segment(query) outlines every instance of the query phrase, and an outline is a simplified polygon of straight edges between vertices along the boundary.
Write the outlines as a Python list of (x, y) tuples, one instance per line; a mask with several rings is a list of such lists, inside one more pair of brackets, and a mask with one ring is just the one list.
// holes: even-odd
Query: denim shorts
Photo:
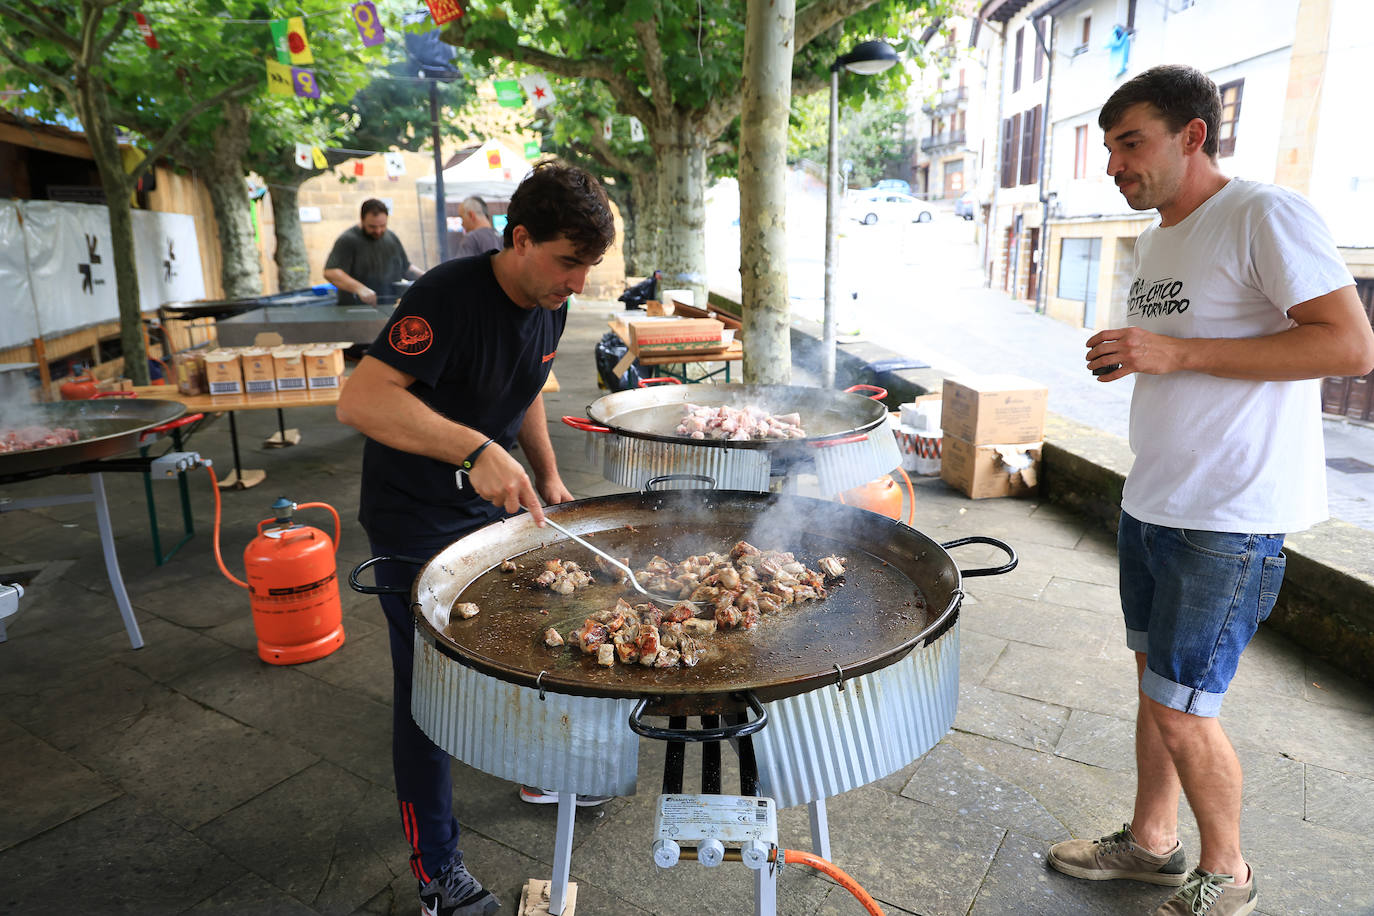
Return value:
[(1142, 522), (1122, 512), (1118, 534), (1120, 592), (1129, 649), (1146, 655), (1146, 668), (1141, 679), (1142, 692), (1162, 705), (1198, 716), (1216, 716), (1246, 646), (1274, 607), (1284, 574), (1283, 535), (1221, 532), (1172, 528)]

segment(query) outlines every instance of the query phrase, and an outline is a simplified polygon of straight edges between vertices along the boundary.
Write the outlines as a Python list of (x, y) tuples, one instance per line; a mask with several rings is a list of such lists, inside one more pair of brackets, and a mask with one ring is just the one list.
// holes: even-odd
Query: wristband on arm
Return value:
[(484, 450), (495, 441), (489, 438), (461, 461), (456, 472), (456, 482), (459, 489), (463, 489), (464, 485), (464, 475), (470, 473), (478, 459)]

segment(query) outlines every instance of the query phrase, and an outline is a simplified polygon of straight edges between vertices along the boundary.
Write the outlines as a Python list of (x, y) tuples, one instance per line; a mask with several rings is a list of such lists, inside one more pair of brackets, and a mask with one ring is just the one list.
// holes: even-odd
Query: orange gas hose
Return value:
[(778, 858), (787, 864), (804, 864), (829, 876), (852, 895), (872, 916), (883, 916), (883, 912), (869, 894), (850, 876), (836, 865), (812, 853), (789, 849), (783, 849), (778, 851)]
[(219, 569), (231, 582), (245, 589), (249, 588), (247, 583), (235, 577), (227, 568), (222, 558), (220, 546), (220, 534), (222, 507), (220, 491), (216, 474), (211, 466), (207, 463), (205, 467), (211, 479), (214, 498), (213, 548), (216, 561)]
[(909, 499), (909, 508), (907, 525), (914, 528), (914, 511), (915, 505), (914, 490), (910, 478), (902, 467), (898, 466), (897, 470), (905, 480)]

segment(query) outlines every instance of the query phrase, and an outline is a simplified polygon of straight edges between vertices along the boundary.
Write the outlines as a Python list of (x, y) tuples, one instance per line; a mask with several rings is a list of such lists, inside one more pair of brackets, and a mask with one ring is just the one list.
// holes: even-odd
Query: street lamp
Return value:
[(864, 75), (874, 75), (887, 69), (897, 62), (898, 56), (894, 48), (883, 40), (870, 40), (859, 43), (850, 53), (839, 56), (831, 66), (825, 240), (823, 337), (823, 387), (833, 388), (835, 381), (836, 343), (835, 294), (836, 251), (838, 196), (838, 79), (841, 68)]

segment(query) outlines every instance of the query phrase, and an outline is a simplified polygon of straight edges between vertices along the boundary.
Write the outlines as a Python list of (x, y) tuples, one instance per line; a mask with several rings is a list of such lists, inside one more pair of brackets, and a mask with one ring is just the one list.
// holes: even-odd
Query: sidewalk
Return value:
[[(390, 781), (388, 651), (376, 600), (343, 591), (347, 644), (326, 659), (289, 668), (259, 662), (246, 594), (218, 574), (210, 548), (211, 500), (208, 481), (199, 471), (190, 480), (198, 534), (167, 566), (153, 566), (141, 479), (107, 474), (121, 563), (147, 645), (131, 651), (107, 584), (89, 505), (5, 513), (0, 528), (0, 569), (66, 564), (49, 584), (32, 587), (0, 648), (0, 875), (0, 913), (407, 914), (418, 911)], [(1168, 892), (1142, 883), (1078, 882), (1046, 868), (1043, 850), (1057, 839), (1108, 833), (1129, 817), (1132, 788), (1133, 665), (1121, 641), (1112, 539), (1080, 518), (1036, 501), (968, 501), (936, 480), (917, 480), (916, 526), (940, 542), (975, 533), (1003, 538), (1018, 549), (1021, 565), (1010, 575), (970, 580), (961, 620), (961, 698), (954, 729), (922, 759), (880, 781), (829, 801), (833, 857), (895, 916), (1109, 916), (1150, 913)], [(1262, 916), (1374, 914), (1374, 691), (1329, 673), (1281, 638), (1262, 632), (1242, 665), (1223, 717), (1247, 769), (1244, 840), (1260, 884)], [(580, 916), (751, 914), (750, 874), (736, 863), (705, 872), (692, 861), (659, 873), (651, 857), (651, 810), (660, 785), (661, 746), (645, 741), (638, 794), (578, 813), (572, 864)], [(276, 496), (330, 502), (344, 518), (340, 573), (367, 557), (356, 522), (361, 439), (321, 407), (287, 413), (304, 440), (292, 450), (261, 450), (256, 441), (276, 429), (274, 416), (239, 417), (245, 465), (267, 469), (265, 485), (224, 495), (223, 552), (231, 570), (242, 573), (242, 548)], [(555, 811), (518, 802), (513, 786), (455, 764), (455, 793), (469, 868), (500, 895), (509, 916), (526, 879), (549, 876)], [(573, 310), (556, 369), (563, 391), (546, 397), (549, 417), (581, 413), (597, 396), (592, 350), (615, 303), (586, 303)], [(862, 911), (846, 892), (802, 867), (788, 867), (781, 877), (779, 912), (788, 916), (856, 916)], [(583, 435), (555, 421), (550, 429), (567, 485), (580, 497), (619, 491), (583, 459)], [(188, 445), (229, 466), (227, 422), (219, 421)], [(48, 478), (4, 489), (13, 498), (82, 490), (80, 478)], [(782, 813), (784, 844), (809, 849), (805, 811)], [(992, 550), (963, 548), (954, 557), (965, 568), (995, 560)], [(168, 529), (173, 524), (175, 487), (156, 489)], [(1195, 857), (1198, 835), (1184, 806), (1183, 841)]]

